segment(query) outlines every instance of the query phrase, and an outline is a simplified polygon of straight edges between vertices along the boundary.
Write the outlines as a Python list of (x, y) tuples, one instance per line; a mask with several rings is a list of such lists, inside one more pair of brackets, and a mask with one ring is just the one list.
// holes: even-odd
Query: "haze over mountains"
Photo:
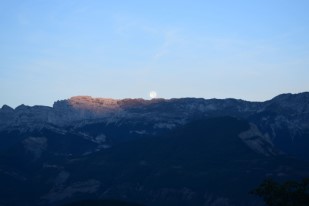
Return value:
[[(264, 102), (251, 102), (235, 99), (211, 99), (191, 98), (169, 99), (125, 99), (119, 100), (79, 96), (64, 100), (56, 101), (52, 107), (42, 106), (30, 106), (21, 105), (14, 109), (4, 105), (0, 110), (0, 179), (3, 183), (0, 187), (0, 205), (43, 205), (58, 205), (80, 199), (121, 199), (149, 205), (263, 205), (260, 201), (247, 193), (265, 178), (270, 177), (281, 180), (309, 176), (309, 92), (297, 94), (283, 94)], [(19, 199), (11, 198), (18, 193)]]

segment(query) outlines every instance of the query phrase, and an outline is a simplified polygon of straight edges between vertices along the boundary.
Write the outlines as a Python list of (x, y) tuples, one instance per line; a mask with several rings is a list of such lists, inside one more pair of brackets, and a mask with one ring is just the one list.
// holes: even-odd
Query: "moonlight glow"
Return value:
[(152, 99), (157, 97), (157, 93), (155, 91), (151, 91), (149, 94), (150, 98)]

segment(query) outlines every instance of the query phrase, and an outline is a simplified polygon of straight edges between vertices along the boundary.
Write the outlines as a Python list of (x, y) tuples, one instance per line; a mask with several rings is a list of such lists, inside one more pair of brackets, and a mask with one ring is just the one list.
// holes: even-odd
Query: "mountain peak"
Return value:
[(20, 105), (15, 108), (16, 111), (20, 110), (24, 110), (25, 109), (30, 108), (30, 106), (27, 106), (23, 104)]
[(10, 111), (14, 111), (14, 109), (9, 106), (5, 104), (4, 104), (1, 109), (3, 111), (7, 111), (5, 112)]
[(309, 99), (309, 92), (303, 92), (301, 93), (297, 93), (293, 94), (291, 93), (287, 93), (281, 94), (277, 96), (270, 100), (273, 101), (284, 101), (292, 99), (298, 99), (296, 100), (303, 99)]

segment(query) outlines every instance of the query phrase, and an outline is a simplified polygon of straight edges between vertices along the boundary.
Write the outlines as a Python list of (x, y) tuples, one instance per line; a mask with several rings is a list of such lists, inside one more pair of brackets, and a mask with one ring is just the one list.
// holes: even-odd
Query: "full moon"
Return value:
[(149, 94), (150, 98), (152, 99), (157, 97), (157, 93), (155, 91), (151, 91)]

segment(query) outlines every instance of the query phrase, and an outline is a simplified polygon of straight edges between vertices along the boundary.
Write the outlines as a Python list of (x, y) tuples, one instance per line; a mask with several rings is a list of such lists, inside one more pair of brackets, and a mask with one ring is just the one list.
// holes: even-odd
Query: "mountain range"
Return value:
[(227, 205), (263, 205), (262, 201), (249, 194), (263, 179), (271, 177), (280, 181), (305, 177), (309, 176), (309, 92), (295, 94), (283, 94), (264, 102), (252, 102), (236, 99), (213, 99), (191, 98), (169, 99), (120, 99), (93, 98), (88, 96), (77, 96), (66, 100), (56, 101), (52, 107), (44, 106), (29, 106), (21, 105), (13, 109), (5, 104), (0, 110), (0, 194), (0, 206), (19, 205), (60, 205), (80, 200), (91, 199), (115, 199), (147, 205), (208, 205), (212, 206)]

